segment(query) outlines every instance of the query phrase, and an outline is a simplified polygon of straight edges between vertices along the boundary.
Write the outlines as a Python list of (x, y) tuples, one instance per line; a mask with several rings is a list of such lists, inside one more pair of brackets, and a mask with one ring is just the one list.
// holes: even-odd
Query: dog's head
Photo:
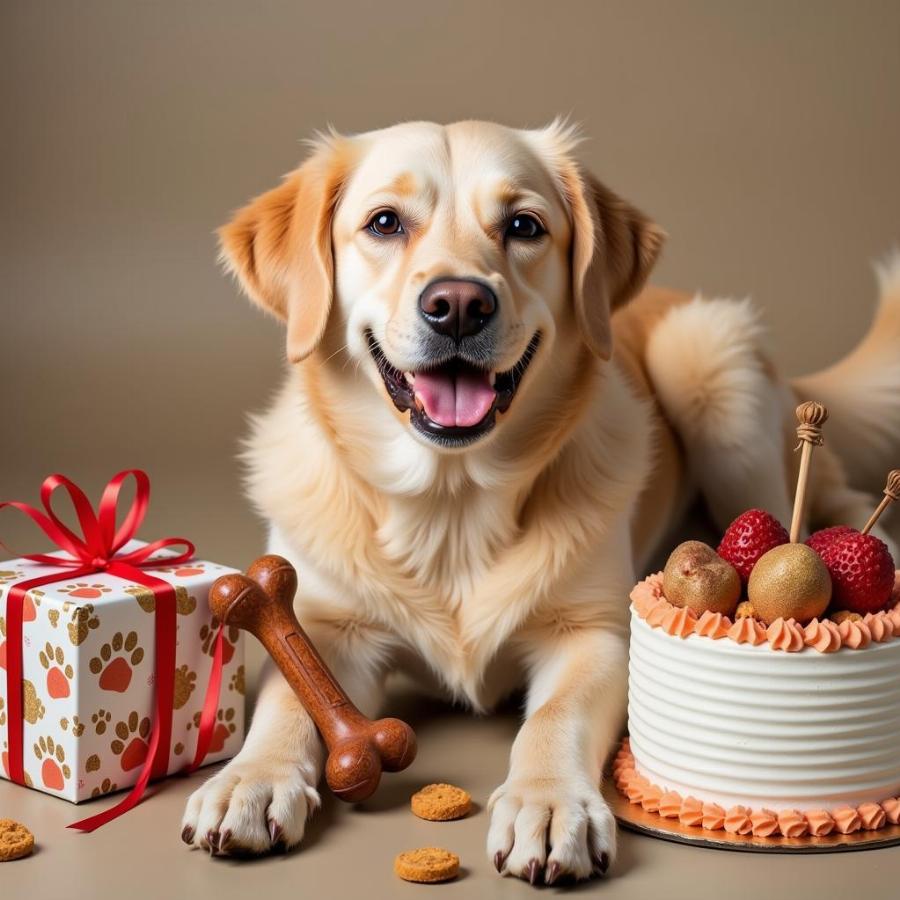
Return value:
[[(293, 364), (315, 354), (346, 367), (349, 356), (420, 440), (450, 451), (477, 443), (523, 406), (533, 383), (556, 380), (565, 368), (554, 364), (580, 347), (604, 361), (611, 353), (610, 313), (640, 290), (658, 254), (663, 236), (659, 228), (581, 169), (573, 158), (573, 131), (557, 123), (540, 130), (516, 130), (485, 122), (462, 122), (447, 126), (414, 122), (349, 138), (333, 135), (316, 140), (311, 157), (276, 188), (250, 202), (220, 233), (224, 259), (251, 298), (286, 322), (288, 357)], [(554, 384), (550, 394), (565, 403), (565, 384)]]

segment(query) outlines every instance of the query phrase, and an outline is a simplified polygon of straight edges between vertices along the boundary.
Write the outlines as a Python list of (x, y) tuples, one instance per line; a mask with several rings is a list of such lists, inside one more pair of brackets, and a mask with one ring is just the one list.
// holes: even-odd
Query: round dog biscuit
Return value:
[(10, 819), (0, 819), (0, 862), (10, 861), (27, 856), (32, 852), (34, 845), (34, 838), (32, 833), (23, 825)]
[(471, 811), (471, 797), (465, 790), (448, 784), (441, 783), (427, 785), (411, 797), (411, 809), (414, 814), (423, 819), (431, 821), (447, 821), (465, 817)]
[(403, 880), (419, 883), (436, 883), (450, 880), (456, 877), (459, 871), (459, 856), (443, 849), (430, 847), (406, 851), (397, 856), (394, 863), (394, 871)]

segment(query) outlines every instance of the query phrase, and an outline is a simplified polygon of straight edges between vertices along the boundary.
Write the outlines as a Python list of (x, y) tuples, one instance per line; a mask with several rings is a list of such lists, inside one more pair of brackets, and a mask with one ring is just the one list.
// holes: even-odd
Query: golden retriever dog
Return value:
[[(314, 141), (309, 158), (277, 186), (240, 210), (220, 232), (223, 259), (249, 297), (287, 325), (286, 383), (268, 412), (256, 419), (247, 455), (251, 498), (271, 524), (269, 550), (291, 559), (300, 573), (296, 613), (349, 694), (368, 715), (377, 713), (387, 673), (401, 670), (482, 712), (519, 688), (526, 692), (523, 722), (511, 749), (508, 774), (489, 800), (488, 855), (501, 873), (543, 883), (605, 872), (616, 854), (615, 822), (600, 792), (602, 768), (623, 727), (626, 700), (629, 592), (647, 560), (694, 495), (702, 493), (720, 529), (744, 509), (760, 506), (789, 521), (794, 465), (794, 405), (813, 396), (830, 406), (829, 443), (816, 456), (809, 508), (811, 523), (864, 522), (874, 502), (862, 488), (878, 490), (900, 447), (900, 261), (885, 267), (879, 318), (860, 349), (830, 371), (791, 383), (779, 379), (767, 355), (763, 329), (751, 304), (643, 287), (663, 244), (663, 230), (578, 165), (573, 131), (560, 122), (532, 131), (470, 121), (447, 125), (410, 123), (351, 137), (329, 134)], [(183, 820), (183, 840), (218, 853), (257, 853), (301, 843), (307, 818), (318, 807), (323, 750), (312, 722), (276, 668), (266, 665), (251, 729), (241, 752), (190, 797)]]

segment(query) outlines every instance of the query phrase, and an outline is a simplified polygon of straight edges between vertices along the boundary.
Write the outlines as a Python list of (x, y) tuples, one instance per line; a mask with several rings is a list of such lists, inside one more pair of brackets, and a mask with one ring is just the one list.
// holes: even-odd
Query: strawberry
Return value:
[(890, 599), (894, 585), (895, 571), (894, 561), (885, 543), (871, 534), (851, 533), (831, 543), (821, 554), (832, 579), (832, 608), (846, 609), (863, 615), (883, 609)]
[(788, 533), (778, 520), (763, 510), (751, 509), (738, 516), (728, 527), (717, 549), (717, 553), (737, 570), (745, 586), (753, 567), (764, 554), (775, 547), (789, 542), (790, 538)]
[(849, 535), (858, 533), (856, 529), (850, 527), (845, 525), (837, 525), (814, 532), (805, 543), (821, 556), (829, 546), (837, 540)]

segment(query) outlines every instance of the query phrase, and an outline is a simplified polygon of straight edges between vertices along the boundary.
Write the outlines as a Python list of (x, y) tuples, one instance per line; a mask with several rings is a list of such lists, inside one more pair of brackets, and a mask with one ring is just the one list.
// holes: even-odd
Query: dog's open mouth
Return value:
[(437, 366), (414, 372), (403, 372), (390, 364), (373, 334), (366, 332), (368, 344), (391, 400), (400, 412), (410, 411), (412, 424), (422, 433), (439, 442), (454, 446), (460, 446), (473, 441), (490, 431), (495, 426), (497, 414), (508, 411), (539, 344), (540, 334), (536, 333), (520, 359), (512, 369), (497, 373), (479, 367), (459, 357), (455, 357)]

